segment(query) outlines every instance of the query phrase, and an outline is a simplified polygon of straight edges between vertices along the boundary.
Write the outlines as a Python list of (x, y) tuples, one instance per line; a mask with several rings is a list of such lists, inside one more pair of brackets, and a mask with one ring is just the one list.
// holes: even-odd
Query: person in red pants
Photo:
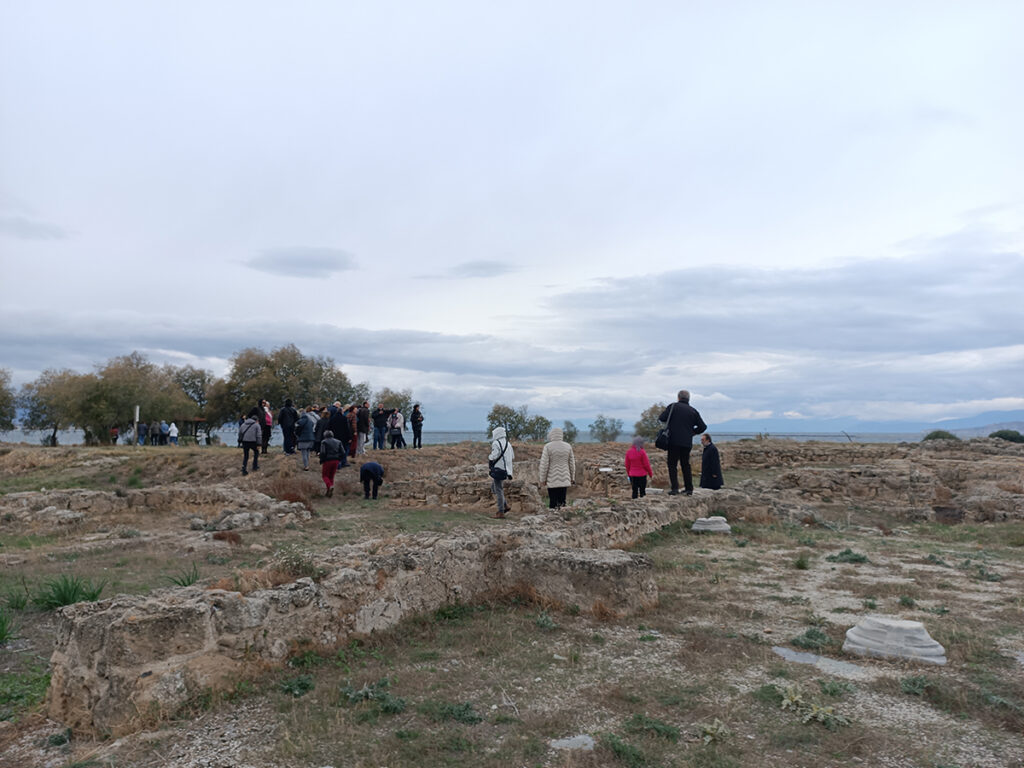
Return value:
[(339, 440), (335, 438), (332, 430), (326, 430), (320, 448), (319, 458), (321, 465), (323, 479), (326, 487), (326, 497), (333, 496), (335, 474), (346, 449)]

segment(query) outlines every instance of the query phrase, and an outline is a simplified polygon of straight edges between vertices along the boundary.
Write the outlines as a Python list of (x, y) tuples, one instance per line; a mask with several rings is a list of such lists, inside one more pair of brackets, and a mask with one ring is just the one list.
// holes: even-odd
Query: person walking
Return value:
[(253, 407), (240, 426), (238, 432), (238, 440), (243, 449), (243, 456), (242, 475), (249, 475), (247, 467), (251, 450), (253, 456), (252, 467), (253, 471), (258, 471), (259, 448), (262, 435), (262, 430), (260, 422), (262, 413), (258, 407)]
[(318, 419), (313, 405), (306, 407), (305, 411), (299, 418), (294, 427), (294, 432), (296, 439), (296, 443), (302, 462), (304, 471), (309, 471), (309, 455), (315, 441), (315, 430)]
[(355, 457), (358, 445), (358, 405), (352, 404), (346, 408), (346, 415), (348, 419), (351, 437), (350, 441), (347, 445), (348, 457)]
[(358, 408), (357, 415), (357, 455), (365, 455), (366, 451), (365, 446), (368, 441), (370, 429), (370, 410), (368, 401), (364, 401), (362, 405)]
[(321, 465), (322, 477), (326, 487), (325, 497), (333, 496), (335, 474), (344, 455), (345, 449), (342, 441), (335, 438), (333, 432), (329, 429), (324, 432), (324, 437), (321, 443), (319, 458)]
[(363, 486), (365, 500), (371, 498), (371, 485), (372, 487), (372, 499), (376, 500), (378, 497), (378, 490), (383, 483), (384, 471), (383, 466), (376, 462), (371, 461), (363, 464), (360, 468), (360, 480)]
[(373, 413), (371, 418), (373, 426), (373, 449), (385, 449), (385, 439), (389, 414), (382, 404), (378, 404), (377, 408)]
[(159, 444), (163, 446), (168, 444), (169, 430), (169, 426), (167, 422), (161, 419), (160, 425)]
[(703, 446), (700, 482), (700, 487), (715, 490), (722, 488), (724, 484), (724, 480), (721, 466), (720, 455), (716, 445), (714, 445), (710, 434), (704, 433), (700, 439)]
[(140, 421), (137, 430), (137, 439), (138, 445), (142, 446), (146, 445), (149, 429), (146, 423)]
[(707, 428), (698, 411), (689, 404), (690, 394), (688, 390), (679, 390), (676, 402), (668, 406), (659, 417), (659, 421), (665, 423), (669, 431), (667, 459), (670, 487), (669, 495), (679, 495), (677, 464), (682, 464), (685, 495), (692, 495), (693, 491), (692, 469), (690, 463), (693, 436), (704, 432)]
[(424, 417), (419, 404), (415, 404), (409, 418), (413, 434), (413, 448), (422, 448), (422, 426)]
[(505, 518), (511, 508), (506, 501), (503, 488), (504, 481), (512, 478), (514, 451), (506, 435), (506, 430), (502, 427), (496, 427), (492, 432), (492, 440), (490, 453), (488, 457), (489, 471), (498, 511), (495, 517), (499, 519)]
[(575, 459), (572, 445), (564, 441), (562, 428), (551, 428), (548, 434), (548, 441), (543, 448), (539, 464), (539, 482), (547, 486), (550, 510), (565, 506), (568, 486), (575, 483)]
[(179, 430), (175, 422), (172, 421), (169, 426), (168, 431), (168, 439), (170, 444), (174, 446), (178, 445)]
[(300, 417), (299, 411), (295, 408), (291, 399), (286, 399), (284, 404), (277, 417), (278, 423), (282, 430), (283, 442), (283, 450), (285, 454), (290, 455), (295, 454), (296, 438), (296, 425)]
[(645, 497), (648, 478), (653, 478), (653, 473), (649, 458), (644, 448), (644, 439), (637, 436), (632, 442), (631, 448), (627, 450), (625, 457), (625, 465), (631, 485), (632, 498)]

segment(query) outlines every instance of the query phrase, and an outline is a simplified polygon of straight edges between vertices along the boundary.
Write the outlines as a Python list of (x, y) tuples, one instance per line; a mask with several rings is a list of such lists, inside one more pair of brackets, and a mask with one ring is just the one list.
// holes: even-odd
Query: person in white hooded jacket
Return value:
[(563, 431), (559, 428), (552, 428), (548, 434), (548, 441), (543, 448), (539, 464), (539, 482), (547, 486), (549, 498), (549, 508), (554, 509), (565, 506), (568, 486), (574, 483), (575, 475), (575, 460), (572, 446), (563, 440)]
[(514, 455), (514, 451), (506, 435), (506, 430), (502, 427), (496, 427), (492, 432), (492, 440), (490, 453), (488, 459), (492, 484), (492, 489), (496, 497), (497, 509), (496, 518), (504, 518), (511, 508), (506, 502), (503, 490), (503, 482), (507, 479), (511, 479)]

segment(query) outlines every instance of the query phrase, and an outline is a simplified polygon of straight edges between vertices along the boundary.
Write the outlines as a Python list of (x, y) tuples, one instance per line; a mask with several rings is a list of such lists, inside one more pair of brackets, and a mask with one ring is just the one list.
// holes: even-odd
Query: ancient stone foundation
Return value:
[(264, 665), (283, 662), (296, 645), (307, 644), (332, 649), (351, 639), (388, 629), (405, 618), (450, 604), (515, 593), (605, 616), (623, 616), (655, 605), (658, 597), (649, 557), (614, 548), (677, 520), (706, 516), (712, 504), (720, 508), (721, 496), (641, 502), (527, 517), (507, 527), (449, 535), (421, 534), (340, 547), (312, 557), (324, 576), (246, 593), (194, 587), (162, 590), (147, 596), (119, 596), (102, 602), (77, 604), (61, 610), (47, 704), (49, 715), (77, 732), (116, 735), (135, 730), (177, 709), (202, 690), (230, 687), (237, 678)]

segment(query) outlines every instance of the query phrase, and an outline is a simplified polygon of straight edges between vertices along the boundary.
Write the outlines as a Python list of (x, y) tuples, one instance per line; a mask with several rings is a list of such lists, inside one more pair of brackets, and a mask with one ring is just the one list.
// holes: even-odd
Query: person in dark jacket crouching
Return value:
[(700, 439), (703, 446), (700, 487), (715, 490), (722, 488), (724, 484), (719, 451), (713, 443), (711, 436), (705, 432)]
[(367, 462), (362, 465), (360, 469), (360, 477), (363, 487), (365, 499), (371, 499), (371, 485), (372, 487), (372, 499), (377, 500), (379, 487), (383, 484), (384, 468), (378, 462)]
[(343, 456), (346, 451), (341, 441), (335, 438), (331, 429), (324, 432), (319, 454), (322, 472), (322, 477), (326, 487), (325, 495), (330, 498), (333, 494), (335, 475)]
[(667, 450), (667, 462), (671, 488), (669, 495), (677, 495), (679, 491), (677, 471), (677, 463), (681, 464), (683, 470), (684, 488), (686, 495), (692, 495), (693, 487), (692, 469), (690, 463), (690, 456), (693, 436), (704, 432), (707, 428), (698, 411), (689, 405), (690, 393), (686, 390), (679, 390), (678, 401), (667, 407), (659, 417), (659, 421), (665, 422), (669, 430), (669, 446)]

